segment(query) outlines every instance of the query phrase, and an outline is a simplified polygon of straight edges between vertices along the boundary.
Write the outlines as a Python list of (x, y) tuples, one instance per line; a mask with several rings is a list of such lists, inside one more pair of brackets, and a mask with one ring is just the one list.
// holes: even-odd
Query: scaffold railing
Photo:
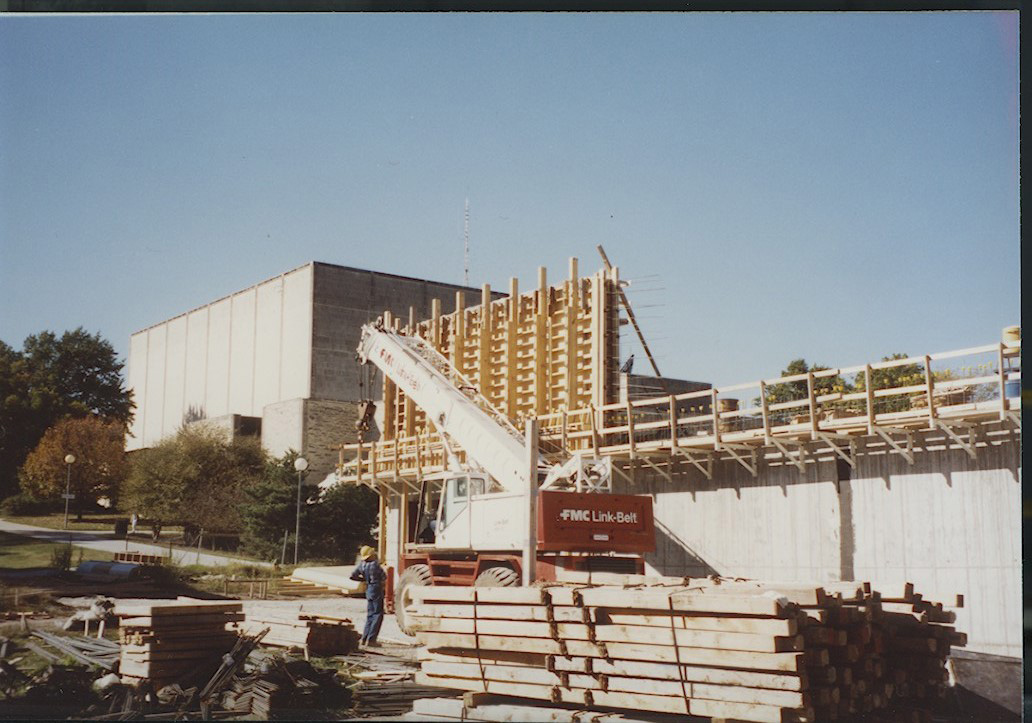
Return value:
[[(832, 369), (812, 369), (804, 373), (685, 393), (556, 412), (538, 417), (542, 452), (547, 457), (582, 453), (594, 456), (607, 455), (624, 465), (651, 467), (669, 479), (673, 461), (693, 465), (710, 478), (713, 460), (735, 460), (757, 475), (757, 452), (804, 468), (808, 451), (817, 447), (855, 466), (856, 440), (865, 436), (876, 437), (881, 447), (913, 462), (913, 433), (924, 429), (940, 432), (948, 445), (977, 457), (976, 427), (995, 421), (1020, 434), (1020, 342), (995, 344)], [(340, 445), (339, 481), (395, 492), (418, 491), (421, 477), (447, 468), (447, 454), (438, 433), (424, 429), (420, 434), (363, 444)], [(465, 454), (453, 446), (461, 462)]]

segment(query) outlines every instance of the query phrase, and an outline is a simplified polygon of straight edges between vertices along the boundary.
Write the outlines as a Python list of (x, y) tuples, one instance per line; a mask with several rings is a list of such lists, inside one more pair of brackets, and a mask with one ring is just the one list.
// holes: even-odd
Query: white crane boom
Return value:
[[(364, 324), (358, 351), (359, 362), (373, 363), (425, 412), (428, 419), (442, 435), (458, 444), (466, 452), (468, 464), (482, 469), (508, 492), (526, 491), (530, 482), (523, 436), (505, 415), (497, 410), (440, 354), (421, 338), (401, 334), (384, 327), (381, 319), (374, 324)], [(551, 465), (538, 453), (538, 475), (545, 474), (543, 489), (567, 480), (580, 491), (609, 491), (611, 477), (611, 459), (598, 460), (571, 455), (563, 465)]]

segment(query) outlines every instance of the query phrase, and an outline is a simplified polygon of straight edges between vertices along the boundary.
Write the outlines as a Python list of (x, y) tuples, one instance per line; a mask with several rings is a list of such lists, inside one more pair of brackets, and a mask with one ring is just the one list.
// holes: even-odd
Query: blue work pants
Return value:
[(378, 586), (369, 586), (366, 591), (367, 601), (367, 616), (364, 630), (362, 638), (364, 642), (376, 642), (383, 620), (384, 614), (384, 591), (382, 587)]

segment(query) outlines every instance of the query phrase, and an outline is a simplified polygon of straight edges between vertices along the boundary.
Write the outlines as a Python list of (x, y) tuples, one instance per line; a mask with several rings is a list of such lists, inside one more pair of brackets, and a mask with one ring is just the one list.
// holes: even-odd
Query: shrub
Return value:
[(26, 493), (22, 492), (6, 498), (0, 504), (0, 514), (7, 516), (25, 516), (45, 514), (57, 508), (53, 501), (41, 500), (37, 499)]

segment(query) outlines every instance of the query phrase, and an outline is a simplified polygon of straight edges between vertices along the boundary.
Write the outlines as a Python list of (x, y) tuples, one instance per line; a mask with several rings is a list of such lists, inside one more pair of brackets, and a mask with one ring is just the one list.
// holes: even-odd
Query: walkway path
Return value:
[[(46, 541), (63, 543), (69, 542), (74, 545), (90, 549), (111, 552), (135, 552), (153, 555), (166, 556), (170, 553), (168, 546), (126, 540), (106, 531), (60, 530), (22, 524), (0, 519), (0, 531)], [(233, 564), (248, 564), (272, 568), (272, 563), (215, 554), (208, 552), (172, 548), (173, 561), (182, 565), (196, 564), (215, 567)]]

